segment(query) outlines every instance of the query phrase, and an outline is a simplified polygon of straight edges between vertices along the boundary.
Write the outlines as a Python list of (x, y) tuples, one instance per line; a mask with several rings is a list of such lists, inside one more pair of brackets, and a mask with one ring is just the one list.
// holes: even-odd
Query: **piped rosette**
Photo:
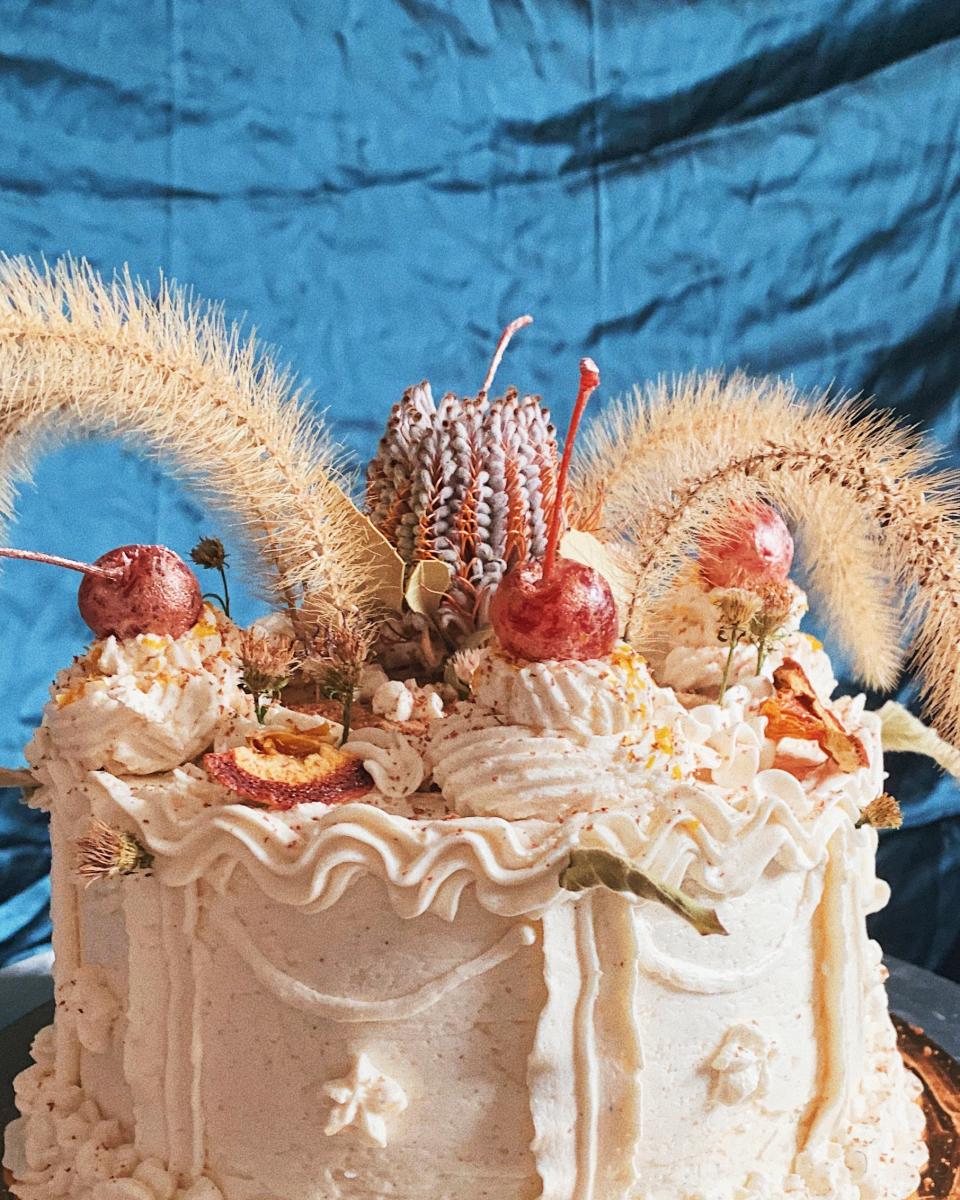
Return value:
[(249, 702), (239, 689), (239, 674), (227, 643), (232, 625), (210, 605), (205, 607), (198, 622), (180, 636), (146, 633), (120, 640), (112, 635), (93, 643), (88, 652), (56, 677), (41, 727), (27, 751), (28, 761), (37, 766), (46, 757), (55, 756), (85, 770), (108, 770), (118, 774), (145, 775), (171, 769), (203, 752), (210, 745), (226, 713), (246, 710)]
[(685, 711), (670, 691), (656, 687), (642, 659), (623, 645), (603, 660), (521, 663), (496, 650), (486, 651), (472, 678), (474, 704), (463, 704), (432, 730), (427, 763), (447, 802), (459, 813), (522, 819), (526, 817), (560, 818), (574, 811), (637, 806), (691, 772), (693, 765), (678, 725)]

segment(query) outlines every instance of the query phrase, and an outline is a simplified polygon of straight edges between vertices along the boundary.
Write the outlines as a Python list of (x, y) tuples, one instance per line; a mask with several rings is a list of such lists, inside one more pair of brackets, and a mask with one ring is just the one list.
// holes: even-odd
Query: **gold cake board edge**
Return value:
[[(909, 1200), (960, 1200), (960, 1063), (927, 1037), (924, 1031), (894, 1016), (900, 1052), (907, 1066), (921, 1081), (923, 1092), (920, 1100), (926, 1119), (926, 1139), (929, 1152), (929, 1160), (919, 1189)], [(4, 1169), (3, 1176), (7, 1189), (16, 1196), (16, 1181), (8, 1170)]]

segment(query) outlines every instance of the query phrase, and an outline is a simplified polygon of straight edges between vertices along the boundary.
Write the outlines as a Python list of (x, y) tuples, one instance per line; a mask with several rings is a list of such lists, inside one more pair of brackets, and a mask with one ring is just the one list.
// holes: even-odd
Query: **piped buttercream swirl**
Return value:
[(41, 729), (46, 735), (27, 746), (27, 758), (34, 766), (49, 752), (86, 770), (103, 769), (122, 774), (146, 775), (167, 770), (201, 753), (211, 743), (217, 725), (228, 711), (246, 711), (250, 700), (239, 690), (239, 671), (225, 643), (225, 621), (208, 605), (200, 622), (179, 638), (146, 633), (123, 641), (110, 637), (94, 643), (86, 654), (56, 677)]

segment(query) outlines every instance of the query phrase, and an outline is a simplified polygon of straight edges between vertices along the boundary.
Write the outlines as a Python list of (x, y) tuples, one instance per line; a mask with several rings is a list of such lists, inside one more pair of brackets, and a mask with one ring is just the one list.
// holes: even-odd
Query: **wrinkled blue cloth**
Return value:
[[(960, 342), (957, 314), (960, 213), (960, 6), (936, 0), (814, 0), (806, 4), (576, 0), (394, 0), (317, 4), (294, 0), (100, 0), (96, 5), (8, 0), (0, 27), (0, 246), (9, 253), (86, 255), (104, 271), (124, 264), (153, 279), (161, 269), (250, 320), (304, 373), (359, 462), (371, 454), (389, 406), (408, 384), (429, 375), (436, 389), (476, 390), (498, 329), (512, 316), (532, 310), (538, 322), (516, 338), (499, 378), (543, 393), (561, 423), (569, 413), (581, 353), (599, 361), (608, 397), (658, 373), (725, 366), (789, 375), (803, 386), (859, 389), (935, 428), (956, 460)], [(14, 544), (87, 557), (126, 541), (163, 541), (182, 552), (213, 527), (200, 506), (131, 449), (99, 443), (48, 457), (22, 499)], [(960, 971), (955, 916), (960, 892), (959, 793), (922, 762), (895, 762), (892, 787), (907, 807), (910, 832), (883, 842), (882, 867), (899, 888), (878, 929), (892, 950), (926, 964)], [(10, 563), (0, 577), (1, 762), (13, 765), (37, 718), (50, 677), (86, 640), (68, 573)], [(6, 795), (0, 860), (0, 961), (45, 938), (40, 830)]]

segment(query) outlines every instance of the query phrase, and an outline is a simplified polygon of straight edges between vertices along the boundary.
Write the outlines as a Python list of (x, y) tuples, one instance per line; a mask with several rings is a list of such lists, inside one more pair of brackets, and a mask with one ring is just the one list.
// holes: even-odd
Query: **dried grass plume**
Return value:
[(633, 581), (633, 633), (640, 633), (644, 617), (704, 536), (722, 535), (732, 507), (766, 499), (780, 509), (797, 530), (808, 580), (864, 682), (884, 689), (894, 684), (909, 636), (931, 718), (949, 740), (960, 736), (960, 529), (955, 476), (935, 469), (937, 454), (887, 414), (854, 399), (802, 395), (791, 383), (736, 375), (688, 376), (642, 389), (595, 422), (576, 477), (583, 505), (605, 487), (604, 536), (624, 539), (630, 546), (628, 566)]
[(68, 439), (95, 434), (118, 435), (138, 449), (160, 456), (174, 471), (198, 485), (208, 502), (237, 525), (255, 551), (250, 564), (256, 576), (290, 600), (302, 591), (326, 591), (341, 607), (365, 603), (369, 589), (366, 552), (355, 536), (355, 511), (343, 491), (337, 459), (325, 432), (303, 401), (292, 376), (263, 353), (253, 335), (243, 338), (237, 326), (227, 324), (219, 307), (203, 305), (169, 282), (162, 280), (155, 294), (126, 273), (107, 283), (86, 263), (67, 260), (39, 269), (24, 259), (0, 258), (0, 520), (12, 516), (17, 484), (27, 478), (38, 454)]

